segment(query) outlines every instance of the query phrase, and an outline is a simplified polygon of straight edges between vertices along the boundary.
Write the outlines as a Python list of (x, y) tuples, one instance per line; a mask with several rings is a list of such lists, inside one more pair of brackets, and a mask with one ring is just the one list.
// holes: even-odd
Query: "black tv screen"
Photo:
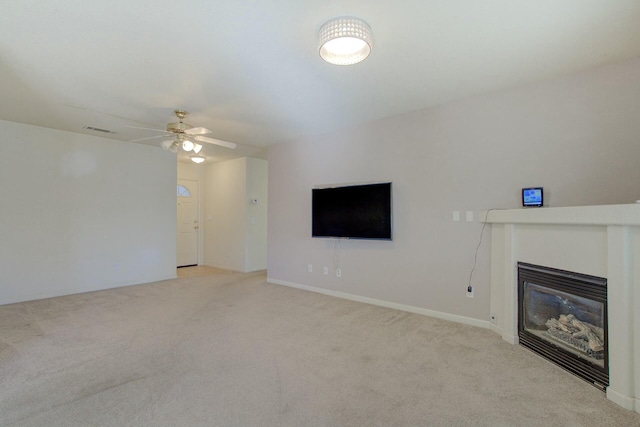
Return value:
[(392, 240), (392, 202), (391, 183), (377, 183), (371, 184), (312, 189), (312, 237), (364, 239)]

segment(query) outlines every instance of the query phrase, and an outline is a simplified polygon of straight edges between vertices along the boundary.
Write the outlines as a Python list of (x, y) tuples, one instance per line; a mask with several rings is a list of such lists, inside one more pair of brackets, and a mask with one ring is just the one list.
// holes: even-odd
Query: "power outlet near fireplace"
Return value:
[(474, 298), (474, 291), (472, 286), (470, 285), (468, 285), (466, 292), (466, 296), (469, 298)]

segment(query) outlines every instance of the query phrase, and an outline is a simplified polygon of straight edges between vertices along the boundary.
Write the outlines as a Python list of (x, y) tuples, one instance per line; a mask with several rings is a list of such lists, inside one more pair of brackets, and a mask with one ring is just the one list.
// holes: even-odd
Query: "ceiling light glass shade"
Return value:
[(195, 154), (198, 154), (202, 148), (202, 145), (196, 143), (194, 146), (193, 150)]
[(171, 147), (173, 143), (173, 141), (171, 140), (164, 140), (166, 141), (162, 141), (161, 146), (164, 150), (169, 150)]
[(321, 26), (319, 34), (319, 51), (321, 58), (332, 64), (341, 65), (352, 65), (361, 62), (369, 56), (372, 46), (372, 36), (371, 29), (368, 24), (359, 18), (349, 17), (341, 17), (330, 20)]
[(177, 153), (179, 149), (179, 144), (177, 142), (173, 142), (171, 146), (169, 147), (169, 151), (173, 153)]
[(182, 146), (183, 150), (188, 152), (194, 149), (194, 144), (193, 142), (188, 140), (184, 140), (182, 144)]
[(191, 159), (194, 162), (199, 164), (205, 161), (205, 157), (199, 156), (192, 156)]

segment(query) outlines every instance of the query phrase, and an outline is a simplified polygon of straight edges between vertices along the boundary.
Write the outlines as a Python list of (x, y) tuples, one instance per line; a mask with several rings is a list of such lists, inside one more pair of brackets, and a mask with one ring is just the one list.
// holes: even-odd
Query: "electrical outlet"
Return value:
[(490, 317), (491, 323), (495, 324), (496, 326), (497, 324), (497, 315), (495, 313), (491, 313)]
[(323, 269), (323, 273), (324, 275), (328, 275), (329, 272), (328, 267), (325, 266)]
[(336, 277), (341, 277), (341, 269), (336, 269)]
[(312, 264), (308, 264), (308, 272), (311, 273), (313, 272), (313, 268)]
[(469, 285), (466, 292), (466, 296), (469, 298), (474, 298), (474, 291), (472, 286), (470, 285)]

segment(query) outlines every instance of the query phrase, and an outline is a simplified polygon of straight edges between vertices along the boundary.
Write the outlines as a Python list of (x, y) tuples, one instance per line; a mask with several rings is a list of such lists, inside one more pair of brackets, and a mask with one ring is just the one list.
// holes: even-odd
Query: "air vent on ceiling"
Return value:
[(110, 134), (114, 134), (117, 132), (109, 130), (95, 127), (91, 126), (84, 126), (84, 129), (98, 132)]

